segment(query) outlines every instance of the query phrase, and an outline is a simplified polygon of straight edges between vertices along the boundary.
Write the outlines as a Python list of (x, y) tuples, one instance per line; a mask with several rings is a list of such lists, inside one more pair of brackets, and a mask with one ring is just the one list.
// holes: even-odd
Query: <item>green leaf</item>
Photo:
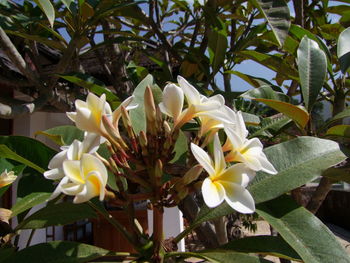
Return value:
[(212, 65), (213, 73), (214, 75), (221, 68), (224, 62), (225, 58), (226, 50), (228, 45), (227, 40), (227, 34), (225, 25), (222, 21), (218, 19), (221, 23), (221, 28), (212, 28), (209, 32), (208, 49), (209, 53), (210, 63)]
[(279, 113), (277, 116), (273, 116), (266, 118), (263, 119), (261, 123), (261, 128), (249, 136), (251, 138), (258, 136), (265, 136), (271, 138), (292, 121), (289, 117), (282, 115), (282, 117)]
[(257, 7), (266, 19), (274, 34), (279, 45), (282, 46), (288, 34), (289, 29), (290, 25), (290, 17), (289, 10), (288, 6), (284, 0), (251, 0), (250, 2)]
[(350, 28), (346, 28), (339, 36), (337, 46), (337, 57), (338, 55), (341, 70), (344, 74), (348, 69), (350, 66), (350, 49), (349, 45), (350, 37)]
[(327, 136), (342, 137), (344, 137), (346, 139), (350, 139), (350, 125), (337, 125), (328, 129), (326, 133)]
[(279, 72), (284, 76), (291, 79), (295, 80), (299, 80), (297, 71), (293, 68), (282, 58), (274, 54), (267, 54), (255, 51), (256, 50), (246, 50), (242, 51), (239, 51), (237, 54), (242, 57), (250, 59), (276, 72)]
[(89, 262), (93, 260), (109, 254), (109, 251), (104, 249), (100, 248), (94, 246), (81, 243), (65, 241), (50, 241), (52, 242), (43, 243), (28, 247), (17, 252), (6, 261), (8, 263), (60, 263), (78, 263)]
[(28, 217), (18, 225), (16, 229), (33, 229), (44, 228), (50, 226), (63, 225), (71, 223), (88, 218), (96, 218), (96, 213), (86, 204), (74, 204), (66, 202), (57, 204), (50, 205), (41, 209)]
[(268, 99), (286, 102), (290, 102), (290, 100), (289, 96), (285, 95), (284, 93), (275, 91), (272, 87), (265, 85), (258, 88), (252, 89), (251, 89), (242, 94), (241, 97), (249, 99)]
[(250, 236), (252, 237), (247, 237), (235, 240), (232, 241), (220, 247), (220, 249), (228, 250), (245, 253), (254, 253), (262, 255), (271, 255), (276, 257), (288, 259), (288, 260), (301, 261), (300, 257), (290, 245), (284, 241), (281, 237), (277, 236)]
[(11, 217), (14, 217), (23, 212), (35, 206), (43, 203), (47, 201), (51, 195), (53, 193), (40, 192), (36, 192), (28, 195), (23, 198), (19, 199), (16, 200), (16, 202), (11, 209), (12, 212)]
[(249, 113), (245, 112), (241, 112), (242, 114), (242, 116), (246, 125), (249, 125), (256, 126), (260, 124), (260, 118), (256, 115)]
[(37, 140), (22, 136), (0, 136), (0, 143), (5, 145), (14, 152), (18, 155), (24, 158), (38, 166), (44, 170), (46, 170), (49, 162), (56, 153), (57, 152), (48, 147), (44, 144)]
[(336, 121), (340, 120), (344, 118), (350, 117), (350, 107), (347, 108), (341, 112), (332, 117), (330, 120), (328, 120), (324, 126), (325, 127), (329, 126), (332, 123)]
[(82, 141), (84, 137), (84, 132), (76, 127), (75, 126), (67, 125), (62, 125), (64, 126), (59, 126), (43, 131), (39, 131), (35, 133), (36, 137), (38, 135), (43, 135), (51, 139), (55, 142), (60, 145), (69, 145), (76, 139), (80, 141)]
[(322, 176), (326, 177), (330, 179), (334, 182), (337, 182), (342, 181), (348, 183), (350, 183), (350, 169), (349, 165), (344, 165), (346, 166), (336, 167), (331, 167), (322, 173)]
[(46, 171), (40, 167), (39, 166), (24, 158), (14, 152), (5, 145), (4, 144), (0, 144), (0, 157), (1, 157), (13, 160), (19, 162), (28, 166), (36, 170), (41, 173), (43, 173)]
[(166, 258), (177, 256), (177, 257), (188, 258), (192, 257), (204, 259), (214, 263), (244, 263), (272, 263), (271, 261), (260, 258), (259, 257), (246, 254), (237, 252), (233, 252), (228, 250), (222, 250), (218, 249), (216, 250), (211, 251), (195, 252), (176, 252), (168, 253), (166, 254)]
[(297, 205), (289, 196), (282, 196), (277, 199), (266, 202), (257, 206), (257, 213), (265, 219), (289, 244), (300, 255), (304, 262), (313, 263), (328, 263), (341, 262), (343, 263), (350, 262), (350, 259), (343, 247), (339, 243), (332, 233), (319, 219), (302, 207)]
[(60, 75), (58, 76), (81, 87), (85, 88), (99, 96), (103, 94), (107, 95), (106, 96), (106, 99), (110, 104), (112, 108), (113, 109), (120, 105), (120, 99), (113, 93), (107, 88), (106, 88), (104, 83), (89, 75), (80, 73), (71, 73), (73, 74), (68, 74)]
[(51, 3), (50, 0), (34, 0), (34, 1), (40, 8), (44, 13), (48, 19), (51, 26), (52, 28), (54, 23), (55, 17), (55, 11), (54, 7)]
[(267, 80), (266, 79), (257, 77), (242, 73), (243, 72), (235, 71), (228, 71), (224, 72), (227, 73), (233, 74), (239, 77), (248, 83), (252, 86), (256, 88), (258, 88), (264, 85), (267, 85), (272, 86), (272, 83)]
[(144, 96), (145, 90), (147, 86), (152, 86), (154, 82), (153, 77), (152, 75), (148, 75), (138, 84), (133, 93), (134, 98), (133, 102), (139, 105), (138, 106), (138, 107), (134, 109), (130, 110), (130, 115), (132, 123), (133, 128), (136, 134), (138, 134), (141, 130), (146, 131), (146, 119), (144, 109)]
[(316, 42), (310, 39), (305, 35), (300, 43), (297, 53), (298, 62), (298, 68), (301, 85), (301, 89), (305, 105), (310, 113), (313, 106), (322, 87), (326, 77), (327, 67), (327, 59), (325, 53), (321, 50)]
[(321, 175), (323, 171), (336, 164), (346, 159), (345, 155), (340, 149), (339, 145), (334, 141), (304, 136), (266, 148), (264, 151), (268, 159), (274, 166), (279, 173), (275, 175), (259, 172), (247, 188), (253, 196), (256, 203), (260, 203), (270, 200), (311, 181)]
[(188, 149), (187, 138), (185, 134), (181, 131), (180, 130), (179, 136), (175, 144), (174, 149), (175, 155), (173, 159), (172, 158), (171, 163), (176, 163), (186, 152), (187, 154)]

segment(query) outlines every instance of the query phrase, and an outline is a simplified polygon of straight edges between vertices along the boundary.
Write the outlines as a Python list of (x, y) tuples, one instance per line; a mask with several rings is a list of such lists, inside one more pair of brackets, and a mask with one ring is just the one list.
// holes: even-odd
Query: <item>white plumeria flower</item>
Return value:
[(65, 160), (80, 160), (82, 154), (87, 153), (91, 154), (96, 152), (99, 147), (101, 143), (101, 138), (99, 135), (92, 133), (86, 133), (83, 141), (74, 140), (72, 144), (68, 146), (61, 146), (61, 152), (57, 153), (50, 161), (48, 167), (51, 170), (44, 172), (44, 175), (47, 179), (56, 180), (60, 179), (64, 177), (63, 169), (62, 165)]
[(16, 180), (17, 176), (15, 175), (13, 171), (7, 172), (7, 169), (4, 169), (6, 170), (2, 172), (0, 176), (0, 188), (4, 187), (12, 183)]
[(241, 125), (243, 119), (239, 122), (238, 122), (236, 126), (228, 125), (224, 125), (224, 129), (227, 136), (227, 141), (223, 147), (223, 151), (228, 151), (228, 154), (226, 154), (225, 159), (228, 162), (240, 162), (245, 164), (251, 169), (255, 171), (263, 171), (272, 174), (277, 174), (278, 172), (274, 167), (268, 160), (266, 156), (263, 151), (263, 146), (258, 138), (248, 139), (246, 137), (245, 127), (236, 127)]
[[(220, 108), (224, 105), (224, 98), (220, 95), (218, 95), (208, 98), (202, 95), (191, 85), (182, 77), (180, 76), (177, 78), (179, 86), (172, 84), (168, 84), (165, 88), (163, 92), (163, 102), (159, 104), (161, 111), (165, 114), (174, 118), (174, 126), (178, 128), (195, 117), (199, 117), (211, 111), (216, 110)], [(183, 105), (184, 97), (186, 97), (188, 107), (183, 111)]]
[(255, 210), (255, 204), (253, 198), (246, 188), (251, 178), (253, 178), (256, 173), (244, 164), (237, 164), (227, 167), (218, 136), (217, 133), (214, 138), (214, 162), (211, 158), (202, 148), (192, 143), (191, 148), (193, 154), (196, 159), (203, 167), (210, 176), (204, 180), (202, 186), (202, 192), (204, 200), (207, 206), (212, 208), (217, 206), (225, 200), (232, 208), (241, 213), (253, 213)]
[(57, 180), (61, 179), (60, 183), (57, 186), (50, 198), (51, 200), (57, 197), (61, 192), (61, 186), (69, 182), (69, 178), (65, 176), (63, 168), (63, 162), (67, 160), (80, 160), (83, 154), (87, 153), (91, 154), (95, 153), (98, 149), (101, 143), (101, 136), (93, 133), (86, 133), (83, 141), (74, 140), (70, 146), (62, 146), (61, 149), (62, 151), (56, 154), (50, 161), (48, 167), (50, 170), (44, 172), (44, 177), (51, 180)]
[(64, 172), (66, 176), (70, 181), (66, 180), (66, 183), (62, 183), (60, 186), (63, 193), (68, 195), (75, 196), (73, 203), (80, 203), (85, 202), (98, 195), (101, 202), (104, 198), (105, 194), (105, 189), (107, 182), (108, 175), (106, 168), (102, 162), (96, 157), (90, 154), (83, 154), (83, 155), (80, 161), (72, 160), (68, 160), (64, 161), (63, 166)]
[(92, 93), (89, 93), (87, 97), (86, 102), (81, 100), (76, 100), (75, 102), (76, 112), (67, 112), (67, 116), (74, 122), (79, 129), (89, 132), (91, 132), (102, 135), (105, 131), (102, 124), (102, 116), (105, 115), (111, 119), (112, 112), (110, 106), (106, 101), (106, 95), (102, 94), (100, 98)]
[(112, 114), (112, 122), (115, 128), (119, 131), (118, 128), (119, 119), (120, 119), (122, 115), (121, 112), (121, 108), (123, 107), (127, 110), (129, 110), (134, 109), (138, 107), (138, 104), (132, 104), (132, 102), (134, 98), (134, 96), (129, 96), (131, 97), (126, 98), (118, 107)]

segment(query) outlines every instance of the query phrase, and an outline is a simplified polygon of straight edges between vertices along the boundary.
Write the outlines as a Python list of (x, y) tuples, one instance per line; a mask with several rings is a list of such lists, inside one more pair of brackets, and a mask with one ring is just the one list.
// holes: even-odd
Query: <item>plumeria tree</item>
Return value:
[[(0, 137), (0, 196), (6, 192), (14, 180), (18, 180), (18, 200), (11, 209), (0, 209), (1, 229), (0, 262), (88, 262), (107, 255), (123, 260), (151, 262), (172, 262), (194, 257), (213, 262), (270, 262), (260, 256), (273, 255), (281, 259), (308, 262), (350, 262), (349, 257), (330, 231), (314, 215), (334, 181), (348, 181), (346, 154), (344, 150), (348, 127), (340, 122), (350, 114), (346, 108), (349, 28), (347, 7), (340, 1), (292, 1), (296, 17), (290, 17), (288, 3), (282, 0), (266, 1), (43, 1), (1, 2), (0, 45), (7, 59), (16, 69), (14, 82), (11, 69), (0, 79), (1, 83), (28, 95), (30, 101), (19, 101), (0, 96), (0, 116), (7, 118), (38, 110), (53, 109), (64, 111), (75, 126), (58, 127), (40, 132), (62, 146), (58, 153), (36, 140), (18, 136)], [(121, 253), (75, 242), (55, 241), (31, 246), (31, 238), (36, 229), (65, 224), (97, 216), (103, 217), (125, 237), (135, 250), (135, 254)], [(230, 241), (220, 236), (224, 225), (218, 223), (223, 217), (232, 214), (257, 213), (278, 232), (279, 236), (257, 236)], [(179, 206), (190, 225), (175, 237), (163, 240), (163, 216), (164, 208)], [(252, 60), (276, 72), (274, 82), (235, 70), (237, 65), (248, 60)], [(153, 235), (146, 233), (135, 219), (135, 202), (146, 201), (148, 209), (153, 211)], [(88, 68), (84, 68), (84, 55), (94, 53), (110, 87), (105, 86), (87, 74)], [(320, 185), (306, 208), (296, 204), (301, 186), (314, 180), (322, 175)], [(176, 244), (195, 230), (207, 250), (177, 252)], [(320, 101), (331, 104), (333, 118), (320, 125), (316, 121), (315, 109)], [(132, 225), (130, 231), (106, 210), (109, 202), (126, 212)], [(46, 72), (42, 61), (38, 59), (43, 51), (57, 55), (51, 72)], [(254, 88), (245, 92), (237, 92), (231, 80), (232, 75), (242, 78)], [(30, 229), (31, 233), (25, 249), (17, 251), (19, 236), (23, 229)], [(145, 68), (139, 54), (153, 62), (153, 67)], [(44, 207), (29, 216), (30, 208), (45, 203)], [(331, 13), (340, 15), (339, 23), (332, 23)], [(19, 222), (16, 226), (9, 223), (14, 217)], [(270, 108), (262, 110), (262, 103)]]

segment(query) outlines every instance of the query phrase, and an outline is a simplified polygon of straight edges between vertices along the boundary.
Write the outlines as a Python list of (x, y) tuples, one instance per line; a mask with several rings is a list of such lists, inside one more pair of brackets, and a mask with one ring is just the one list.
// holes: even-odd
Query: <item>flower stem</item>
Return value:
[(163, 207), (154, 206), (153, 213), (153, 239), (154, 245), (153, 258), (154, 262), (159, 263), (163, 262), (164, 258), (162, 251), (163, 227), (163, 216), (164, 210), (163, 212)]

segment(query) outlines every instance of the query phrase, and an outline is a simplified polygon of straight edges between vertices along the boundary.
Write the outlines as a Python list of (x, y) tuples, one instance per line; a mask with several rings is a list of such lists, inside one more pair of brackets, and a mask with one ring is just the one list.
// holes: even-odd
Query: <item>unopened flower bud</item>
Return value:
[(107, 133), (108, 134), (104, 134), (104, 135), (114, 146), (118, 148), (122, 147), (126, 150), (127, 146), (120, 136), (118, 131), (114, 128), (111, 122), (107, 117), (106, 115), (103, 115), (102, 118), (103, 125)]
[(156, 108), (154, 102), (153, 94), (150, 86), (147, 86), (145, 91), (144, 98), (144, 104), (146, 117), (147, 123), (147, 130), (150, 134), (155, 135), (157, 130), (156, 127)]
[(163, 173), (163, 165), (161, 160), (159, 158), (156, 162), (155, 169), (155, 176), (158, 180), (159, 179), (162, 177)]
[(186, 172), (182, 179), (182, 183), (185, 185), (187, 185), (198, 179), (203, 170), (203, 168), (200, 164), (196, 165)]
[(163, 123), (163, 127), (165, 135), (165, 137), (166, 137), (170, 136), (171, 132), (171, 128), (167, 121), (164, 121)]

